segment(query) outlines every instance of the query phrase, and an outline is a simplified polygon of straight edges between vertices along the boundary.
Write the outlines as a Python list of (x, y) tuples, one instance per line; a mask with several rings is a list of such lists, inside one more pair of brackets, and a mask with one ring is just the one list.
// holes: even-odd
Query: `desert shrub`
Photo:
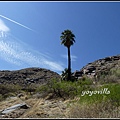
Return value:
[(3, 99), (3, 97), (1, 93), (0, 95), (0, 101), (4, 100)]
[(21, 90), (21, 87), (19, 85), (9, 84), (0, 84), (0, 94), (2, 97), (0, 98), (4, 99), (10, 96), (14, 96), (15, 94), (16, 93)]
[(0, 94), (4, 95), (5, 94), (11, 92), (15, 92), (21, 89), (20, 88), (18, 85), (8, 84), (0, 84)]
[(59, 80), (53, 78), (53, 79), (50, 80), (47, 84), (40, 86), (38, 90), (43, 93), (43, 92), (52, 93), (59, 97), (63, 97), (65, 94), (68, 95), (68, 90), (69, 92), (68, 86), (70, 86), (66, 83), (69, 81), (63, 81), (65, 82), (61, 81), (57, 81)]
[(37, 89), (35, 85), (31, 84), (28, 85), (24, 86), (26, 87), (22, 87), (21, 91), (22, 90), (27, 93), (31, 95), (36, 92), (36, 88)]
[(86, 76), (83, 76), (82, 78), (78, 80), (78, 84), (83, 85), (92, 85), (93, 84), (93, 80), (90, 78)]
[(116, 76), (120, 78), (120, 69), (114, 69), (116, 68), (112, 69), (111, 68), (110, 73), (115, 75)]
[(118, 79), (118, 77), (117, 76), (113, 74), (114, 75), (109, 75), (104, 78), (105, 80), (104, 79), (105, 83), (116, 83)]
[(118, 106), (116, 107), (120, 106), (120, 84), (108, 84), (101, 87), (104, 88), (108, 88), (110, 92), (111, 93), (107, 95), (107, 100), (110, 100), (111, 101), (113, 105)]
[(118, 82), (120, 79), (120, 69), (116, 68), (114, 68), (110, 69), (111, 70), (104, 72), (106, 71), (99, 73), (98, 78), (98, 80), (100, 84), (111, 83), (118, 83)]
[(120, 78), (120, 70), (119, 68), (116, 72), (116, 76)]
[(90, 79), (85, 78), (85, 80), (73, 81), (75, 82), (63, 80), (59, 80), (55, 78), (51, 79), (47, 84), (41, 86), (36, 90), (42, 93), (44, 92), (51, 93), (52, 93), (58, 96), (59, 97), (68, 98), (66, 97), (73, 98), (76, 96), (80, 96), (80, 95), (82, 91), (82, 90), (86, 89), (90, 89), (92, 88), (88, 85), (91, 85), (91, 83)]

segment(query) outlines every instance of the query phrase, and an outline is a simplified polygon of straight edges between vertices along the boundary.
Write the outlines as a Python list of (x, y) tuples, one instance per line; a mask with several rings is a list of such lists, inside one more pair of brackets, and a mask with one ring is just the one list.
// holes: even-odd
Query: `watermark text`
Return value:
[(81, 97), (82, 96), (86, 95), (84, 94), (91, 96), (94, 94), (110, 94), (110, 90), (109, 92), (108, 88), (103, 88), (102, 90), (96, 91), (98, 90), (92, 91), (87, 90), (89, 91), (82, 91)]

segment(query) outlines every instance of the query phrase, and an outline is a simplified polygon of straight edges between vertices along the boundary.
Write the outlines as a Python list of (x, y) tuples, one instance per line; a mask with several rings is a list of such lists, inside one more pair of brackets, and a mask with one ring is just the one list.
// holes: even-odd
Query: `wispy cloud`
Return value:
[[(22, 42), (9, 33), (6, 31), (11, 30), (3, 23), (5, 22), (1, 21), (2, 25), (5, 27), (3, 30), (1, 26), (1, 28), (0, 37), (1, 35), (0, 40), (0, 58), (3, 59), (9, 63), (13, 64), (17, 66), (26, 67), (38, 67), (45, 68), (56, 71), (57, 72), (62, 71), (64, 69), (63, 64), (59, 62), (52, 59), (49, 55), (49, 54), (42, 53), (35, 50), (31, 49), (31, 47), (23, 42)], [(5, 29), (6, 27), (8, 29)]]
[(4, 18), (16, 24), (25, 28), (29, 30), (34, 31), (34, 30), (22, 24), (11, 19), (2, 15), (0, 15), (0, 17)]
[(46, 59), (42, 62), (45, 62), (42, 64), (48, 65), (50, 69), (61, 71), (65, 70), (64, 69), (60, 62), (59, 63), (51, 61), (49, 61)]
[(1, 33), (2, 31), (7, 32), (10, 30), (0, 18), (0, 29)]
[[(77, 57), (78, 56), (72, 55), (71, 56), (71, 61), (76, 61)], [(68, 55), (61, 55), (63, 58), (68, 59)]]

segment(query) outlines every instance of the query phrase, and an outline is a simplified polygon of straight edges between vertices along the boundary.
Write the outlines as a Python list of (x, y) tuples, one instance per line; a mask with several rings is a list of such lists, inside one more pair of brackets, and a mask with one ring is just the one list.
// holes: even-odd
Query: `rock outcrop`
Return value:
[(119, 70), (120, 66), (120, 55), (116, 55), (116, 56), (105, 57), (105, 58), (97, 60), (91, 63), (89, 63), (80, 70), (75, 71), (73, 74), (73, 76), (77, 78), (78, 79), (85, 75), (86, 75), (91, 78), (94, 78), (98, 76), (98, 74), (102, 73), (100, 72), (105, 72), (110, 71), (110, 69), (114, 68), (118, 68)]
[(6, 83), (10, 84), (8, 83), (12, 84), (10, 83), (14, 84), (18, 84), (23, 85), (32, 83), (35, 84), (33, 83), (37, 84), (41, 84), (45, 83), (49, 80), (53, 78), (58, 78), (61, 76), (58, 73), (51, 71), (47, 69), (39, 68), (28, 68), (19, 70), (11, 71), (6, 70), (0, 71), (0, 84), (6, 84)]
[[(53, 78), (61, 78), (61, 76), (57, 73), (46, 69), (40, 68), (25, 68), (27, 69), (23, 69), (14, 71), (10, 71), (6, 70), (0, 71), (0, 84), (4, 84), (8, 83), (9, 84), (13, 83), (14, 84), (26, 85), (31, 83), (34, 84), (43, 84), (47, 82), (49, 80)], [(94, 78), (98, 76), (101, 72), (106, 72), (111, 70), (109, 69), (116, 68), (120, 68), (120, 55), (116, 55), (116, 56), (105, 57), (105, 58), (97, 60), (91, 63), (89, 63), (81, 69), (80, 70), (76, 70), (73, 74), (72, 72), (72, 76), (76, 78), (76, 79), (80, 79), (81, 78), (85, 75), (91, 78)]]

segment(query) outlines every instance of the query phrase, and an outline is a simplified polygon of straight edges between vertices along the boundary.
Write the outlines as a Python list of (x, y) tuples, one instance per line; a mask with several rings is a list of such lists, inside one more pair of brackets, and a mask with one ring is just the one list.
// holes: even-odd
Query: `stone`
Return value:
[(106, 61), (111, 61), (112, 60), (111, 57), (107, 57), (103, 59)]
[(20, 103), (22, 104), (17, 104), (3, 110), (2, 110), (1, 114), (6, 114), (18, 109), (18, 108), (27, 109), (29, 108), (28, 104), (27, 106), (26, 103)]

